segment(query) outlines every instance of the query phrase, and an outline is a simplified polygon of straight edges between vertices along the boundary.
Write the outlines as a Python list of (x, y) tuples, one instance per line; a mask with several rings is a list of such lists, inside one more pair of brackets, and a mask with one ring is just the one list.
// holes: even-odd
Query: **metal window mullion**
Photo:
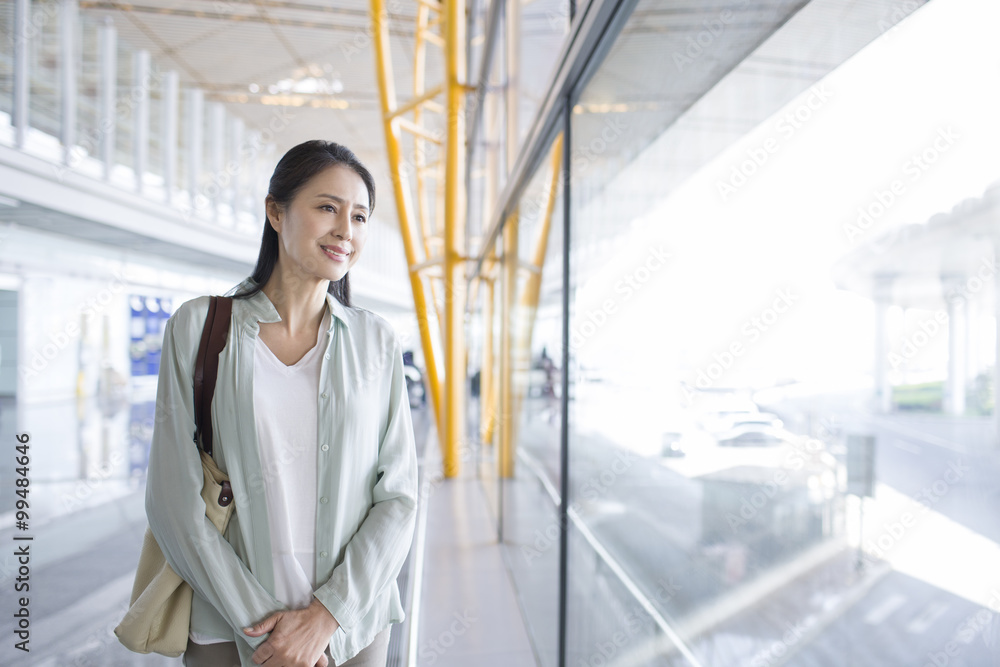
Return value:
[(587, 78), (586, 66), (599, 62), (604, 51), (610, 47), (638, 0), (593, 0), (584, 6), (577, 5), (569, 35), (558, 58), (555, 70), (549, 81), (547, 92), (524, 141), (517, 143), (520, 149), (516, 159), (508, 169), (509, 176), (492, 215), (487, 220), (481, 247), (470, 276), (478, 275), (485, 260), (488, 246), (499, 236), (511, 203), (517, 200), (549, 148), (548, 140), (553, 135), (552, 131), (559, 121), (561, 98)]
[(101, 92), (100, 115), (101, 158), (104, 169), (104, 180), (110, 180), (115, 161), (115, 150), (117, 119), (116, 114), (117, 79), (117, 33), (111, 19), (107, 18), (99, 30), (100, 48), (100, 88)]
[(564, 102), (563, 115), (563, 157), (561, 167), (563, 171), (563, 198), (562, 325), (561, 336), (562, 340), (560, 381), (561, 385), (560, 410), (561, 414), (560, 449), (560, 494), (559, 517), (560, 535), (558, 605), (558, 667), (566, 667), (568, 612), (568, 505), (570, 501), (569, 476), (569, 415), (570, 319), (570, 272), (571, 196), (572, 136), (571, 132), (572, 108), (567, 95)]
[(493, 59), (496, 49), (498, 30), (504, 10), (504, 0), (492, 0), (489, 5), (486, 24), (484, 30), (484, 42), (477, 81), (473, 107), (468, 129), (467, 144), (471, 150), (478, 138), (478, 133), (482, 124), (481, 111), (482, 104), (485, 97), (492, 69)]
[(165, 203), (171, 204), (173, 200), (173, 192), (176, 186), (176, 182), (178, 155), (178, 128), (179, 76), (176, 71), (169, 71), (165, 73), (161, 101), (162, 137), (164, 188)]
[(28, 61), (30, 43), (29, 22), (31, 7), (31, 0), (15, 0), (14, 15), (14, 33), (13, 110), (13, 125), (15, 129), (15, 145), (19, 148), (23, 148), (27, 137), (30, 85)]
[(135, 105), (133, 115), (133, 167), (136, 191), (142, 193), (144, 186), (144, 178), (148, 163), (149, 125), (149, 95), (150, 61), (149, 51), (144, 50), (134, 52), (133, 61), (133, 88), (130, 95)]
[(70, 164), (72, 150), (76, 142), (77, 92), (77, 54), (75, 34), (79, 24), (77, 0), (61, 0), (59, 33), (60, 47), (60, 90), (61, 94), (60, 135), (63, 151), (62, 158), (64, 164)]

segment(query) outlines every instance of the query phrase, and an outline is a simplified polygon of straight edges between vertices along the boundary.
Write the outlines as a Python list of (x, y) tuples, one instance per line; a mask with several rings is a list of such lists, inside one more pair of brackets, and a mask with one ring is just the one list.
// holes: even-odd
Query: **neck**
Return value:
[(323, 318), (329, 281), (316, 278), (308, 279), (301, 276), (292, 276), (283, 270), (280, 261), (274, 272), (262, 289), (276, 309), (282, 321), (273, 324), (291, 337), (310, 332), (315, 333)]

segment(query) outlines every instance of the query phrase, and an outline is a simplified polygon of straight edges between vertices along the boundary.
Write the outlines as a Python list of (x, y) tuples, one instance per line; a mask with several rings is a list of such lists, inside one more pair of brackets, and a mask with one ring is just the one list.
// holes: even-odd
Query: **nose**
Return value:
[(350, 218), (351, 214), (349, 210), (341, 211), (339, 215), (336, 216), (336, 221), (334, 233), (339, 238), (346, 241), (350, 241), (352, 238), (352, 227)]

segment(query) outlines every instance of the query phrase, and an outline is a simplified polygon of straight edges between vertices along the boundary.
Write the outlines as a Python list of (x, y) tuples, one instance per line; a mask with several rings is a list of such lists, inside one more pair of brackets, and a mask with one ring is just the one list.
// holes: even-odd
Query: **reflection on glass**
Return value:
[[(563, 238), (562, 190), (560, 181), (563, 148), (561, 135), (552, 142), (549, 158), (537, 171), (521, 197), (516, 213), (505, 224), (517, 226), (516, 246), (504, 260), (516, 262), (517, 273), (510, 312), (503, 307), (502, 289), (495, 289), (494, 315), (496, 348), (494, 381), (480, 385), (480, 392), (496, 409), (491, 427), (480, 429), (485, 441), (492, 436), (496, 444), (486, 446), (486, 454), (494, 457), (485, 468), (491, 476), (500, 475), (499, 486), (485, 484), (500, 513), (504, 548), (535, 652), (543, 666), (554, 667), (558, 664), (558, 622), (560, 541), (559, 506), (561, 420), (559, 383), (562, 342)], [(509, 401), (502, 394), (505, 386), (497, 381), (504, 335), (508, 337), (512, 370)], [(503, 429), (509, 429), (509, 460), (504, 461)]]
[[(757, 665), (871, 665), (990, 664), (1000, 658), (995, 632), (1000, 625), (1000, 522), (993, 507), (1000, 485), (993, 389), (996, 376), (995, 222), (1000, 212), (1000, 173), (988, 147), (1000, 145), (995, 120), (1000, 104), (993, 76), (1000, 52), (979, 26), (988, 3), (931, 4), (904, 12), (873, 2), (844, 20), (846, 3), (830, 0), (798, 9), (790, 4), (694, 10), (682, 16), (659, 3), (642, 1), (574, 105), (572, 163), (569, 627), (567, 664)], [(932, 54), (926, 44), (948, 44)]]

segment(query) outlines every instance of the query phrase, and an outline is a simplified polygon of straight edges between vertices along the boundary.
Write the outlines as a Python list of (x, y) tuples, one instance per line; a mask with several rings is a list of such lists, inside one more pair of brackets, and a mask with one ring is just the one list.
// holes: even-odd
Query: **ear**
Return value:
[(280, 233), (281, 229), (282, 217), (283, 212), (281, 206), (268, 194), (265, 199), (265, 205), (267, 217), (275, 231)]

